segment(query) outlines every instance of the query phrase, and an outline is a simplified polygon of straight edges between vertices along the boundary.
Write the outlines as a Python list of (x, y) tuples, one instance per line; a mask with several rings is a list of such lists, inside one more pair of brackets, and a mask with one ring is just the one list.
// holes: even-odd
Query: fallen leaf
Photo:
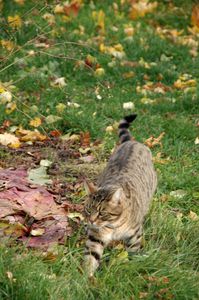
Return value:
[(56, 105), (56, 109), (59, 114), (63, 114), (66, 108), (66, 105), (64, 103), (60, 103)]
[(25, 0), (14, 0), (14, 2), (20, 5), (24, 5)]
[(123, 103), (123, 109), (126, 110), (134, 110), (135, 108), (135, 106), (133, 102), (125, 102), (127, 103)]
[(105, 72), (106, 71), (102, 68), (97, 68), (94, 73), (96, 77), (100, 77), (104, 76)]
[(37, 184), (44, 185), (53, 183), (52, 182), (52, 181), (47, 173), (47, 168), (44, 166), (40, 166), (39, 168), (31, 169), (28, 172), (28, 178), (32, 183)]
[(170, 158), (169, 157), (165, 158), (160, 157), (162, 156), (162, 153), (160, 152), (158, 152), (154, 158), (153, 156), (153, 162), (155, 163), (162, 164), (166, 164), (170, 162)]
[(52, 130), (51, 132), (50, 130), (50, 135), (54, 137), (59, 137), (63, 134), (58, 130)]
[(52, 162), (46, 159), (44, 160), (43, 158), (40, 162), (40, 166), (46, 167), (50, 167), (52, 164)]
[(2, 47), (9, 51), (12, 51), (16, 46), (12, 41), (6, 40), (2, 40), (0, 41), (2, 46)]
[(82, 221), (84, 220), (84, 218), (82, 214), (78, 212), (71, 212), (73, 213), (68, 213), (67, 216), (69, 219), (73, 219), (78, 218)]
[(11, 102), (12, 98), (12, 94), (8, 91), (2, 91), (0, 94), (0, 100), (1, 104), (6, 104), (7, 102)]
[(106, 127), (105, 131), (109, 133), (112, 133), (114, 130), (113, 126), (110, 125)]
[(170, 192), (170, 196), (174, 197), (175, 198), (180, 199), (184, 198), (187, 194), (187, 192), (186, 191), (182, 189), (177, 189), (179, 190), (172, 191)]
[(147, 298), (149, 293), (147, 292), (139, 292), (139, 299), (143, 299)]
[(39, 117), (36, 117), (30, 121), (29, 124), (31, 126), (35, 127), (39, 127), (41, 125), (42, 121)]
[(20, 147), (21, 145), (20, 141), (19, 141), (18, 137), (15, 136), (15, 135), (8, 133), (2, 133), (4, 134), (0, 134), (0, 144), (6, 146), (10, 147), (8, 148), (16, 149)]
[(190, 79), (186, 77), (188, 76), (180, 76), (180, 78), (174, 82), (174, 87), (178, 89), (183, 89), (191, 87), (195, 87), (197, 83), (195, 79)]
[(135, 75), (136, 74), (132, 71), (128, 72), (122, 74), (124, 75), (122, 75), (124, 79), (133, 78)]
[(27, 130), (20, 128), (18, 129), (17, 129), (16, 133), (19, 137), (20, 141), (27, 142), (43, 141), (47, 139), (47, 136), (46, 136), (42, 134), (36, 129), (33, 131)]
[(80, 146), (79, 151), (81, 154), (86, 154), (91, 151), (91, 148), (89, 147), (85, 148), (81, 148)]
[(36, 229), (32, 229), (30, 232), (31, 235), (34, 236), (40, 236), (44, 234), (45, 233), (45, 229), (43, 228), (38, 228)]
[(16, 16), (8, 16), (8, 22), (9, 26), (16, 29), (21, 27), (22, 25), (22, 21), (19, 15), (14, 15)]
[[(0, 170), (0, 180), (5, 182), (5, 188), (0, 193), (0, 217), (2, 221), (0, 224), (0, 230), (1, 234), (9, 236), (18, 237), (18, 240), (22, 241), (26, 246), (30, 247), (47, 249), (52, 245), (56, 243), (61, 243), (63, 244), (66, 238), (71, 235), (73, 229), (69, 226), (68, 221), (67, 214), (75, 211), (75, 213), (83, 211), (83, 206), (81, 205), (74, 204), (68, 201), (65, 201), (63, 206), (55, 204), (54, 195), (47, 191), (44, 186), (38, 185), (30, 186), (27, 176), (27, 171), (22, 169), (14, 170), (5, 169), (7, 170)], [(22, 224), (27, 222), (31, 228), (30, 230)]]
[(58, 121), (62, 120), (62, 117), (54, 115), (50, 115), (46, 117), (45, 120), (47, 124), (52, 124)]
[(133, 0), (129, 16), (130, 18), (130, 19), (134, 20), (141, 17), (144, 17), (146, 14), (151, 13), (155, 10), (158, 4), (158, 2), (152, 2), (152, 3), (147, 0), (139, 0), (135, 2)]
[(92, 17), (94, 21), (98, 31), (101, 33), (99, 34), (104, 34), (105, 32), (105, 12), (104, 14), (103, 10), (98, 10), (100, 11), (93, 11), (92, 13)]
[(54, 25), (55, 23), (55, 16), (54, 15), (49, 13), (45, 13), (42, 18), (48, 22), (50, 26), (51, 25)]
[(80, 135), (80, 137), (81, 147), (85, 148), (90, 147), (90, 134), (87, 130), (87, 132), (82, 132)]
[(162, 145), (161, 140), (165, 134), (163, 131), (156, 139), (154, 136), (152, 136), (146, 140), (145, 140), (144, 144), (148, 146), (149, 148), (153, 148), (154, 146), (159, 145), (162, 147)]
[(96, 158), (92, 155), (88, 155), (86, 156), (80, 157), (80, 160), (84, 162), (85, 163), (92, 163), (95, 159)]
[(197, 4), (194, 6), (193, 6), (191, 18), (191, 23), (192, 21), (193, 26), (195, 26), (199, 28), (199, 5)]
[(126, 26), (124, 29), (124, 33), (129, 37), (130, 35), (130, 37), (134, 35), (135, 29), (131, 26)]
[(199, 143), (199, 137), (196, 137), (195, 142), (194, 140), (195, 145), (198, 145)]
[(67, 106), (74, 108), (78, 108), (81, 106), (77, 103), (73, 102), (67, 102)]
[(64, 14), (64, 6), (63, 5), (57, 4), (54, 8), (54, 13), (57, 14)]
[(66, 86), (65, 77), (61, 77), (56, 79), (51, 83), (51, 86), (56, 87), (62, 88), (62, 87)]
[(7, 271), (6, 274), (7, 278), (11, 281), (13, 280), (13, 273), (9, 271)]
[(69, 16), (73, 17), (77, 17), (80, 8), (82, 3), (82, 0), (73, 0), (71, 1), (69, 2), (71, 3), (65, 2), (64, 5), (63, 10), (66, 15)]
[(116, 58), (121, 59), (123, 59), (126, 55), (124, 51), (123, 47), (120, 43), (113, 46), (105, 46), (103, 43), (99, 45), (99, 48), (100, 52), (109, 54)]
[(188, 217), (190, 219), (193, 221), (195, 221), (199, 220), (199, 216), (195, 213), (196, 212), (190, 211)]
[(7, 113), (5, 114), (9, 114), (13, 112), (13, 110), (14, 112), (17, 107), (16, 103), (14, 102), (10, 102), (8, 103), (7, 103), (5, 112)]

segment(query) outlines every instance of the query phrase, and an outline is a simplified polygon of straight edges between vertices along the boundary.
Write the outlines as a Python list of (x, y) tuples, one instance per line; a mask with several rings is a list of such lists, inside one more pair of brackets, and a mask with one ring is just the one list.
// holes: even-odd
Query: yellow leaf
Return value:
[(42, 122), (40, 118), (38, 117), (36, 117), (30, 121), (29, 124), (31, 126), (36, 127), (40, 126)]
[(101, 77), (104, 76), (105, 72), (106, 71), (102, 68), (98, 68), (95, 70), (95, 74), (97, 77)]
[(24, 5), (25, 0), (14, 0), (14, 2), (20, 5)]
[(57, 14), (64, 14), (64, 6), (63, 6), (59, 4), (57, 4), (54, 9), (54, 13)]
[(36, 229), (32, 229), (30, 233), (32, 236), (40, 236), (44, 234), (45, 233), (45, 229), (43, 228), (38, 228)]
[(20, 28), (22, 25), (22, 21), (19, 15), (14, 15), (16, 16), (8, 16), (8, 22), (10, 27), (15, 28)]
[(15, 48), (15, 44), (12, 42), (8, 40), (1, 40), (1, 43), (2, 47), (9, 51), (11, 51)]
[(182, 80), (184, 79), (180, 78), (178, 80), (174, 82), (174, 87), (178, 89), (184, 89), (188, 87), (195, 87), (196, 85), (196, 80), (194, 79)]
[(69, 219), (79, 218), (82, 222), (84, 219), (84, 218), (82, 214), (78, 212), (71, 212), (73, 213), (68, 213), (67, 216)]
[(64, 111), (66, 107), (66, 105), (62, 103), (58, 103), (60, 104), (56, 105), (56, 109), (59, 114), (62, 114)]
[(7, 104), (6, 107), (6, 114), (10, 114), (11, 113), (15, 110), (17, 106), (15, 102), (11, 102)]
[(195, 213), (196, 212), (190, 211), (188, 216), (190, 220), (191, 219), (192, 221), (196, 221), (199, 220), (199, 216)]
[(1, 104), (6, 104), (6, 103), (11, 101), (12, 99), (12, 95), (9, 91), (5, 91), (2, 87), (0, 90), (0, 100)]
[(131, 26), (126, 27), (124, 28), (124, 32), (128, 37), (131, 36), (129, 37), (133, 36), (135, 29)]
[(109, 125), (111, 126), (107, 126), (105, 130), (107, 133), (112, 133), (114, 129), (113, 126)]
[(123, 78), (126, 79), (131, 78), (135, 76), (135, 73), (132, 71), (124, 73), (123, 74)]
[(195, 145), (198, 145), (199, 143), (199, 137), (196, 137), (195, 142), (194, 141)]
[(51, 25), (55, 24), (55, 16), (54, 15), (49, 13), (45, 13), (43, 16), (44, 21), (45, 20)]
[(105, 32), (105, 12), (104, 14), (103, 10), (99, 10), (97, 13), (97, 11), (93, 11), (92, 14), (92, 18), (94, 19), (95, 23), (101, 34), (104, 34)]
[(16, 149), (20, 147), (21, 145), (20, 141), (19, 140), (15, 135), (8, 133), (3, 133), (5, 134), (0, 134), (0, 144), (4, 146), (7, 146), (11, 148)]
[(37, 130), (35, 129), (34, 131), (26, 130), (21, 128), (17, 130), (17, 135), (19, 135), (21, 141), (27, 142), (29, 141), (33, 142), (38, 141), (43, 141), (47, 139), (47, 136), (46, 136), (42, 134)]
[(140, 17), (144, 17), (147, 13), (150, 13), (154, 11), (158, 4), (157, 2), (148, 3), (150, 2), (147, 0), (141, 0), (137, 2), (132, 4), (132, 5), (129, 17), (134, 20)]

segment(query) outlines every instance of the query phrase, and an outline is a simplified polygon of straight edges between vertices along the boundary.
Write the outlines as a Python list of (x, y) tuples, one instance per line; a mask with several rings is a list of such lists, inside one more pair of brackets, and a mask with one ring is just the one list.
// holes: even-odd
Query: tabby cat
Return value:
[(110, 158), (106, 167), (100, 176), (96, 188), (93, 184), (85, 182), (85, 187), (89, 196), (85, 204), (85, 212), (88, 223), (88, 238), (86, 242), (84, 265), (89, 276), (92, 276), (99, 265), (104, 249), (111, 241), (123, 241), (126, 247), (126, 250), (130, 253), (136, 252), (140, 248), (142, 236), (142, 230), (144, 218), (148, 211), (149, 207), (151, 201), (157, 185), (157, 180), (156, 173), (153, 166), (151, 152), (146, 146), (132, 139), (128, 129), (131, 122), (136, 118), (135, 113), (124, 118), (119, 124), (119, 135), (121, 144)]

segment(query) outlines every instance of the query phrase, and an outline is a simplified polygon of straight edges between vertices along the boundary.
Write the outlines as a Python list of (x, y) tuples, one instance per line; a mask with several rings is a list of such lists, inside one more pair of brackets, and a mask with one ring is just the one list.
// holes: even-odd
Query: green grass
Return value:
[[(65, 299), (171, 299), (199, 299), (199, 223), (189, 218), (189, 212), (192, 211), (199, 215), (198, 146), (193, 143), (198, 134), (199, 89), (198, 80), (199, 55), (192, 57), (188, 46), (176, 43), (170, 38), (161, 38), (156, 32), (157, 26), (184, 31), (182, 37), (188, 34), (192, 5), (192, 1), (173, 0), (176, 9), (168, 8), (168, 1), (159, 1), (157, 11), (133, 22), (128, 16), (129, 4), (125, 4), (121, 7), (118, 0), (119, 13), (114, 15), (113, 1), (86, 1), (77, 18), (73, 18), (66, 24), (59, 15), (55, 16), (56, 23), (52, 27), (41, 17), (47, 12), (52, 13), (56, 1), (50, 1), (46, 7), (44, 1), (25, 1), (25, 5), (20, 6), (13, 1), (4, 1), (0, 40), (11, 40), (18, 46), (11, 52), (1, 48), (2, 55), (0, 78), (1, 83), (12, 81), (15, 88), (11, 91), (18, 108), (10, 114), (6, 114), (6, 104), (0, 104), (0, 124), (9, 119), (14, 127), (21, 125), (26, 129), (31, 128), (28, 121), (35, 117), (43, 118), (42, 126), (37, 129), (48, 132), (56, 128), (63, 133), (72, 132), (89, 131), (93, 140), (100, 139), (104, 142), (104, 149), (100, 155), (102, 162), (110, 155), (110, 151), (117, 140), (117, 135), (105, 133), (106, 127), (121, 119), (127, 112), (123, 110), (123, 103), (133, 101), (135, 105), (135, 109), (139, 116), (133, 125), (132, 133), (137, 140), (143, 142), (152, 135), (156, 137), (164, 131), (165, 135), (162, 141), (162, 148), (158, 146), (152, 150), (154, 156), (161, 151), (163, 159), (170, 158), (167, 164), (156, 163), (159, 180), (157, 193), (145, 226), (145, 245), (141, 255), (137, 255), (129, 262), (117, 257), (120, 251), (115, 249), (107, 250), (101, 268), (96, 274), (96, 282), (90, 282), (80, 271), (83, 252), (83, 243), (77, 243), (81, 238), (81, 234), (77, 233), (63, 246), (58, 247), (55, 261), (45, 260), (41, 252), (28, 250), (19, 245), (10, 247), (7, 243), (0, 244), (0, 299), (14, 300)], [(115, 67), (109, 66), (113, 59), (109, 54), (101, 53), (95, 38), (99, 35), (92, 17), (92, 10), (100, 10), (106, 12), (104, 44), (110, 46), (121, 43), (126, 54), (123, 60), (137, 62), (143, 60), (151, 65), (148, 69), (141, 62), (134, 67), (122, 66), (120, 60), (115, 59)], [(142, 98), (146, 96), (136, 90), (138, 86), (143, 87), (149, 80), (155, 83), (160, 81), (172, 89), (164, 94), (150, 92), (146, 97), (154, 100), (154, 104), (142, 104)], [(96, 77), (93, 71), (85, 67), (77, 68), (77, 62), (85, 60), (88, 54), (94, 56), (105, 71), (105, 76)], [(189, 74), (196, 82), (196, 88), (187, 90), (178, 90), (173, 87), (174, 82), (183, 74)], [(7, 16), (20, 15), (24, 23), (19, 30), (12, 29), (6, 25)], [(62, 88), (55, 88), (50, 85), (55, 77), (65, 77), (67, 85)], [(45, 117), (52, 114), (61, 116), (61, 120), (50, 125), (45, 123)], [(127, 39), (124, 30), (126, 25), (135, 27), (135, 32), (131, 40)], [(184, 198), (175, 198), (169, 193), (180, 189), (186, 191)], [(35, 48), (35, 40), (42, 42), (49, 42), (50, 48)], [(55, 110), (58, 103), (66, 103), (66, 110), (60, 114)], [(123, 74), (132, 71), (136, 73), (134, 77), (124, 79)], [(77, 103), (81, 106), (75, 109), (67, 106), (68, 101)], [(10, 155), (1, 150), (0, 155), (6, 162)], [(77, 34), (80, 25), (85, 27), (84, 34)], [(34, 50), (36, 55), (26, 56), (29, 50)], [(9, 279), (7, 272), (12, 272), (13, 278)], [(181, 219), (177, 218), (178, 212), (183, 214)], [(102, 98), (96, 98), (97, 92)], [(197, 41), (197, 36), (190, 36)], [(32, 44), (27, 42), (33, 40)]]

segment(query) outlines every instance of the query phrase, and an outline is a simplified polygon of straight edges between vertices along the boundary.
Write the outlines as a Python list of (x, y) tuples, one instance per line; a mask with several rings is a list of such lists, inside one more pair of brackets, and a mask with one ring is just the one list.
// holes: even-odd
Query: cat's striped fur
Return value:
[(91, 277), (99, 265), (104, 249), (111, 241), (119, 240), (124, 241), (127, 251), (132, 252), (139, 250), (141, 244), (142, 234), (142, 229), (144, 218), (148, 211), (150, 203), (156, 188), (157, 182), (156, 173), (153, 166), (151, 151), (144, 145), (131, 139), (130, 133), (128, 129), (130, 124), (136, 117), (136, 115), (131, 115), (124, 118), (119, 125), (119, 135), (121, 144), (112, 155), (106, 167), (98, 180), (97, 187), (87, 183), (86, 188), (90, 195), (85, 205), (85, 212), (87, 216), (88, 224), (88, 238), (86, 242), (85, 257), (85, 269)]

